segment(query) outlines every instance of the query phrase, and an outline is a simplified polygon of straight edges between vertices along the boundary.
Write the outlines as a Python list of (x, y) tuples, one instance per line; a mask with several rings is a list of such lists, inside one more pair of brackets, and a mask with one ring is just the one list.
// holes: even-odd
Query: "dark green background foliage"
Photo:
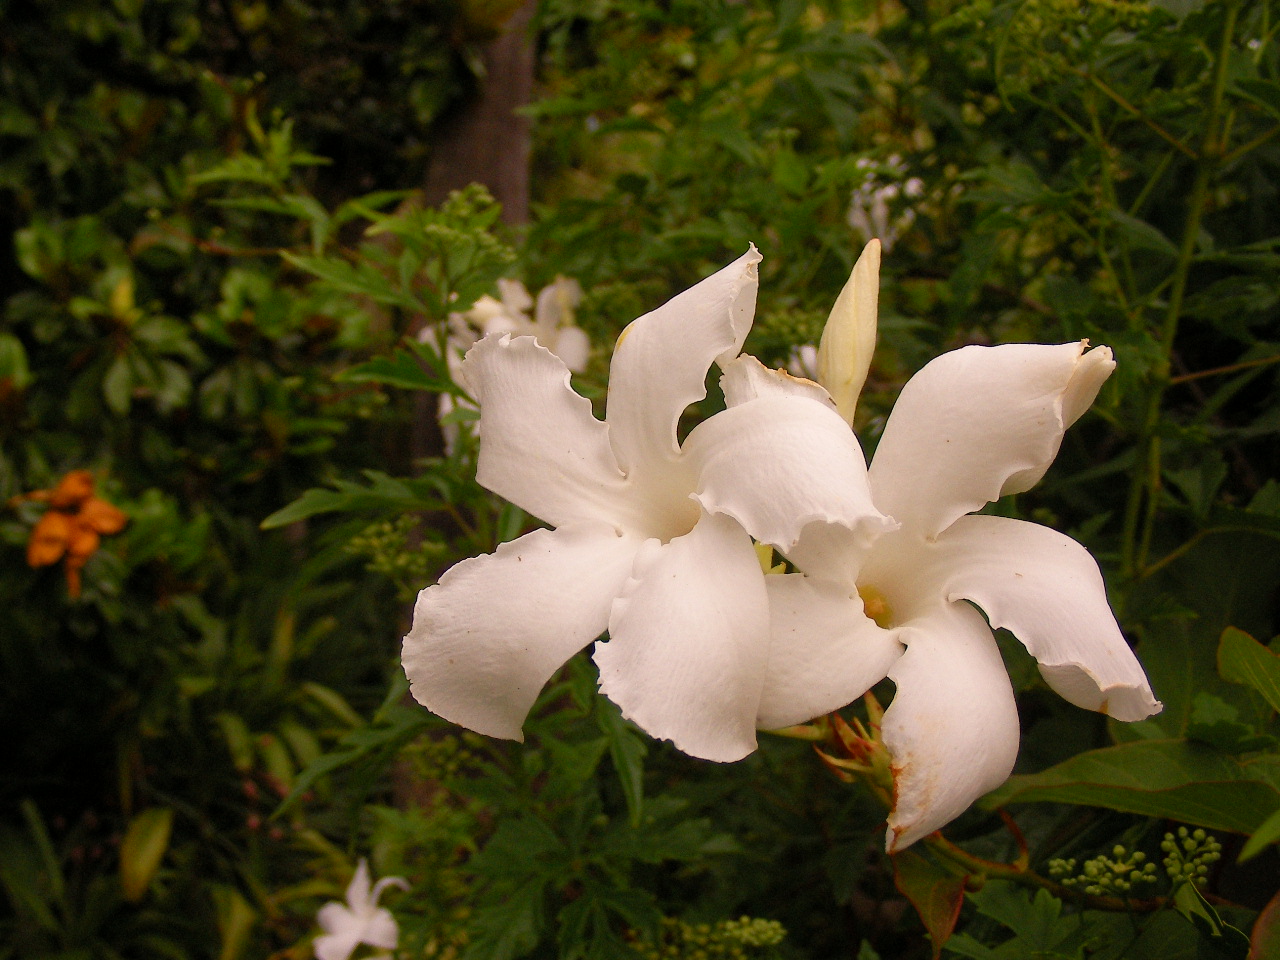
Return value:
[[(880, 340), (858, 425), (868, 455), (901, 384), (934, 354), (968, 343), (1089, 339), (1112, 346), (1120, 367), (1038, 488), (991, 509), (1061, 528), (1093, 549), (1165, 712), (1138, 725), (1108, 724), (1051, 695), (1016, 642), (1002, 644), (1019, 694), (1024, 738), (1017, 776), (947, 831), (971, 855), (1012, 861), (1017, 847), (993, 809), (1005, 804), (1027, 838), (1030, 867), (1047, 877), (1050, 859), (1088, 861), (1121, 845), (1158, 861), (1162, 835), (1181, 823), (1213, 831), (1224, 847), (1199, 900), (1190, 889), (1126, 915), (994, 879), (967, 899), (950, 951), (969, 957), (1242, 957), (1257, 914), (1275, 894), (1280, 823), (1280, 614), (1280, 281), (1280, 65), (1276, 10), (1266, 0), (1072, 0), (728, 3), (723, 0), (544, 0), (536, 5), (532, 223), (509, 229), (482, 189), (427, 210), (417, 198), (445, 118), (469, 105), (485, 41), (513, 8), (499, 1), (0, 0), (0, 604), (0, 726), (9, 745), (0, 782), (0, 957), (309, 957), (316, 909), (341, 893), (359, 856), (413, 885), (386, 895), (402, 926), (402, 955), (480, 960), (528, 957), (930, 957), (915, 911), (922, 890), (946, 907), (957, 867), (926, 853), (896, 865), (880, 854), (884, 813), (869, 794), (834, 780), (803, 743), (764, 736), (759, 754), (732, 766), (703, 765), (647, 740), (596, 693), (590, 660), (576, 658), (539, 699), (520, 746), (457, 731), (408, 702), (396, 658), (409, 598), (457, 559), (488, 551), (537, 523), (474, 485), (475, 444), (464, 429), (452, 453), (441, 453), (434, 394), (459, 392), (437, 350), (417, 337), (513, 275), (535, 290), (560, 273), (578, 278), (587, 293), (577, 318), (596, 348), (578, 389), (603, 398), (610, 343), (624, 324), (756, 243), (764, 254), (757, 325), (747, 348), (775, 365), (816, 335), (867, 236), (855, 212), (884, 203)], [(95, 472), (98, 493), (131, 518), (86, 564), (82, 595), (71, 598), (61, 566), (28, 568), (24, 548), (45, 506), (26, 496), (78, 468)], [(740, 915), (782, 921), (782, 944), (751, 945), (726, 933)]]

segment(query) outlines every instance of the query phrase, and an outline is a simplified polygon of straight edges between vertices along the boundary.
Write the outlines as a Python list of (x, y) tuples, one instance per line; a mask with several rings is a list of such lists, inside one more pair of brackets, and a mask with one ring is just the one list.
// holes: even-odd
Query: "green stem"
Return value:
[(1137, 579), (1143, 572), (1157, 514), (1161, 466), (1158, 430), (1164, 394), (1170, 383), (1171, 359), (1191, 266), (1196, 250), (1201, 223), (1207, 203), (1210, 185), (1226, 152), (1225, 129), (1220, 123), (1226, 85), (1229, 56), (1238, 10), (1238, 2), (1228, 2), (1225, 17), (1206, 120), (1204, 141), (1197, 157), (1195, 177), (1188, 202), (1188, 210), (1165, 313), (1159, 334), (1160, 355), (1152, 374), (1152, 381), (1139, 434), (1139, 453), (1129, 489), (1125, 513), (1122, 552), (1122, 569), (1127, 579)]

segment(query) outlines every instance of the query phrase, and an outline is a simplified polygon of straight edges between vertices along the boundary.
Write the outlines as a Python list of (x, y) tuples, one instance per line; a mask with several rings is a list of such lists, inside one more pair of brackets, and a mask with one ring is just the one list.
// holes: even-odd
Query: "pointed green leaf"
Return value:
[(1015, 802), (1051, 801), (1097, 806), (1129, 813), (1174, 819), (1184, 823), (1245, 834), (1253, 834), (1273, 811), (1280, 807), (1280, 782), (1275, 763), (1260, 759), (1241, 761), (1208, 747), (1181, 740), (1146, 740), (1085, 752), (1037, 774), (1015, 776), (982, 801), (988, 808)]
[(1218, 651), (1218, 661), (1219, 671), (1224, 679), (1251, 687), (1264, 697), (1273, 710), (1280, 712), (1280, 656), (1272, 652), (1248, 634), (1230, 626), (1222, 633)]
[(895, 887), (910, 901), (922, 920), (932, 943), (934, 960), (940, 957), (942, 949), (954, 930), (963, 900), (966, 877), (951, 873), (923, 854), (911, 849), (892, 855)]
[(153, 807), (143, 811), (133, 818), (127, 830), (120, 847), (120, 879), (125, 900), (136, 904), (144, 897), (168, 847), (171, 834), (174, 812), (172, 808)]

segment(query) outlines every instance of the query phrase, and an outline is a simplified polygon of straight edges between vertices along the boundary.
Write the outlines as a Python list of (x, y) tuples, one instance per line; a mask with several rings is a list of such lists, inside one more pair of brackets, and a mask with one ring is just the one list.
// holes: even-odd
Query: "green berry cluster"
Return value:
[(1146, 854), (1141, 851), (1128, 852), (1124, 846), (1116, 845), (1111, 852), (1111, 856), (1102, 855), (1085, 862), (1081, 871), (1077, 873), (1077, 863), (1075, 859), (1056, 859), (1049, 862), (1050, 876), (1061, 878), (1063, 885), (1069, 887), (1082, 887), (1084, 892), (1091, 895), (1122, 895), (1130, 893), (1136, 885), (1156, 883), (1156, 865), (1146, 862)]
[(411, 515), (406, 515), (393, 520), (373, 524), (351, 538), (346, 547), (347, 552), (367, 558), (366, 569), (384, 575), (394, 582), (405, 600), (410, 599), (427, 583), (435, 556), (443, 550), (443, 544), (432, 541), (423, 541), (410, 545), (418, 536), (418, 519)]
[(1221, 843), (1201, 829), (1190, 831), (1185, 827), (1179, 827), (1177, 833), (1166, 833), (1160, 847), (1166, 855), (1163, 860), (1166, 872), (1175, 885), (1181, 882), (1190, 881), (1201, 887), (1207, 880), (1209, 866), (1221, 858)]
[(476, 754), (466, 746), (458, 736), (444, 735), (420, 737), (402, 750), (402, 756), (412, 764), (414, 770), (421, 779), (430, 781), (445, 780), (455, 777), (474, 767)]
[(692, 924), (673, 918), (663, 918), (661, 932), (657, 941), (639, 940), (634, 945), (635, 952), (645, 960), (750, 960), (771, 955), (768, 948), (778, 945), (787, 936), (783, 925), (776, 921), (743, 916), (735, 920), (720, 921), (714, 924)]

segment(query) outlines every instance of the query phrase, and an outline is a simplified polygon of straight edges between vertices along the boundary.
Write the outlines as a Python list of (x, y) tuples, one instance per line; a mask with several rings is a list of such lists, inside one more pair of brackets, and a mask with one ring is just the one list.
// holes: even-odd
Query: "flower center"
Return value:
[(893, 612), (883, 593), (873, 586), (859, 586), (858, 593), (863, 602), (865, 614), (879, 626), (886, 629), (890, 628), (894, 623)]

